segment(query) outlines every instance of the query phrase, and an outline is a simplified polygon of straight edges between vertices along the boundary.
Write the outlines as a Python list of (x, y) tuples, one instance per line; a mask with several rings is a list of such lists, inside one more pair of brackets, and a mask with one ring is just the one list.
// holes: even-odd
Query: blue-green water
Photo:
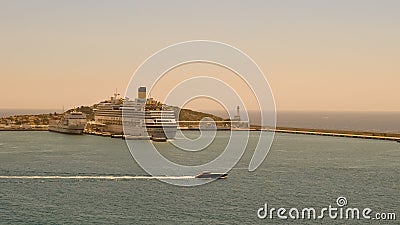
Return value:
[[(229, 178), (196, 187), (183, 187), (175, 186), (151, 179), (131, 179), (125, 180), (95, 179), (99, 176), (147, 175), (132, 158), (124, 140), (87, 135), (77, 136), (46, 132), (0, 132), (0, 204), (0, 223), (9, 223), (62, 224), (66, 223), (79, 224), (99, 223), (104, 224), (257, 224), (284, 223), (313, 223), (317, 224), (398, 223), (399, 219), (395, 221), (337, 220), (326, 218), (322, 220), (281, 220), (277, 218), (261, 220), (257, 218), (257, 210), (266, 203), (272, 207), (298, 208), (311, 207), (320, 208), (336, 204), (336, 199), (340, 196), (345, 196), (348, 201), (348, 206), (364, 208), (369, 207), (378, 212), (394, 212), (399, 218), (400, 183), (400, 142), (286, 134), (276, 134), (275, 140), (266, 160), (254, 173), (247, 170), (256, 140), (256, 133), (251, 133), (251, 139), (245, 154), (236, 166), (229, 174)], [(218, 153), (198, 153), (195, 157), (178, 152), (169, 147), (169, 143), (159, 143), (162, 154), (177, 161), (202, 162), (214, 157)], [(17, 176), (83, 176), (94, 176), (94, 179), (13, 179)], [(217, 141), (213, 149), (217, 152), (223, 148)], [(217, 138), (223, 139), (229, 137), (223, 132), (219, 132)], [(196, 135), (190, 132), (186, 135)]]

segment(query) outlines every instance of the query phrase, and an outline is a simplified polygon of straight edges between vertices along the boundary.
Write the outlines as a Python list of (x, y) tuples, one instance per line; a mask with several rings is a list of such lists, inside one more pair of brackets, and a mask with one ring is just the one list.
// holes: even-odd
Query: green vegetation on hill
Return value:
[(223, 121), (224, 119), (220, 117), (211, 114), (195, 111), (188, 109), (181, 109), (177, 107), (174, 107), (173, 110), (174, 110), (176, 115), (179, 115), (179, 121), (199, 121), (206, 117), (208, 117), (214, 120), (215, 121)]
[(17, 115), (0, 118), (0, 124), (8, 126), (9, 125), (21, 125), (25, 124), (36, 125), (48, 125), (51, 115), (49, 114), (41, 114), (37, 115)]

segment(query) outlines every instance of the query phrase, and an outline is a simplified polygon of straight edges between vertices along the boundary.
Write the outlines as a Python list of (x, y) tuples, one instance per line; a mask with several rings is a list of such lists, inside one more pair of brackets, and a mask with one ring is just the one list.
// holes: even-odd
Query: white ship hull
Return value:
[(72, 134), (83, 134), (84, 126), (84, 125), (82, 126), (49, 126), (49, 131), (57, 132), (61, 133)]
[(177, 126), (155, 126), (147, 126), (146, 128), (148, 133), (152, 140), (153, 139), (159, 139), (157, 140), (166, 139), (174, 139), (176, 135), (177, 127)]
[(143, 137), (150, 137), (151, 139), (164, 140), (176, 138), (175, 137), (177, 129), (177, 124), (175, 120), (175, 116), (173, 111), (139, 111), (141, 110), (131, 111), (128, 108), (123, 114), (122, 105), (111, 105), (114, 107), (104, 107), (100, 106), (95, 112), (95, 120), (97, 124), (102, 124), (101, 128), (99, 127), (100, 132), (107, 132), (116, 135), (121, 135)]
[[(100, 132), (105, 132), (110, 133), (113, 135), (122, 135), (133, 138), (136, 137), (138, 138), (147, 137), (153, 140), (165, 140), (174, 138), (177, 130), (177, 123), (175, 117), (175, 112), (170, 110), (163, 110), (163, 109), (159, 102), (148, 99), (146, 101), (145, 88), (140, 86), (138, 98), (132, 101), (127, 98), (123, 99), (119, 99), (117, 93), (110, 100), (99, 103), (97, 106), (94, 113), (95, 123), (98, 124), (94, 129)], [(153, 109), (147, 109), (146, 107), (149, 107)]]
[(83, 114), (79, 112), (72, 112), (72, 113), (65, 115), (65, 118), (52, 120), (49, 121), (49, 131), (50, 131), (69, 134), (83, 134), (83, 131), (86, 125), (86, 116)]
[(151, 124), (152, 125), (147, 125), (139, 127), (126, 125), (124, 127), (120, 125), (106, 125), (106, 127), (105, 131), (109, 132), (113, 134), (121, 134), (131, 136), (145, 137), (149, 137), (152, 139), (174, 139), (176, 135), (177, 127), (176, 125), (168, 126), (159, 125), (155, 125)]

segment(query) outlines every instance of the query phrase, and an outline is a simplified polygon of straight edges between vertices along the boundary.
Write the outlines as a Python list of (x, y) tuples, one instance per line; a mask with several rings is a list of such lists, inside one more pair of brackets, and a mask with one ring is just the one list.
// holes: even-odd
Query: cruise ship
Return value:
[(168, 139), (172, 139), (176, 136), (177, 124), (174, 111), (165, 109), (165, 106), (151, 98), (146, 99), (146, 87), (140, 87), (138, 91), (138, 97), (134, 100), (119, 98), (117, 93), (107, 101), (99, 103), (95, 109), (94, 114), (95, 122), (102, 132), (109, 133), (113, 135), (124, 135), (125, 137), (140, 138), (149, 138), (155, 141), (165, 141)]
[(77, 112), (75, 111), (64, 115), (64, 117), (59, 119), (57, 118), (53, 119), (49, 121), (49, 131), (72, 134), (83, 134), (83, 131), (87, 122), (86, 115), (81, 112)]
[(168, 139), (174, 139), (176, 134), (177, 128), (177, 123), (175, 117), (175, 113), (174, 111), (164, 110), (156, 111), (158, 110), (145, 110), (145, 124), (147, 131), (149, 135), (153, 141), (164, 141)]

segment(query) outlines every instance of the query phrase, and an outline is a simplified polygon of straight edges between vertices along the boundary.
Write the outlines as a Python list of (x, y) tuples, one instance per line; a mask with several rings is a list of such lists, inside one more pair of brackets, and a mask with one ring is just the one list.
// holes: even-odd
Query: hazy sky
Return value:
[[(57, 108), (90, 105), (111, 96), (115, 90), (124, 93), (133, 72), (145, 59), (163, 47), (179, 42), (196, 39), (204, 39), (224, 42), (242, 50), (255, 60), (265, 74), (272, 88), (278, 110), (400, 110), (400, 1), (336, 0), (290, 1), (84, 1), (0, 1), (0, 78), (0, 108)], [(199, 102), (199, 108), (208, 107)]]

